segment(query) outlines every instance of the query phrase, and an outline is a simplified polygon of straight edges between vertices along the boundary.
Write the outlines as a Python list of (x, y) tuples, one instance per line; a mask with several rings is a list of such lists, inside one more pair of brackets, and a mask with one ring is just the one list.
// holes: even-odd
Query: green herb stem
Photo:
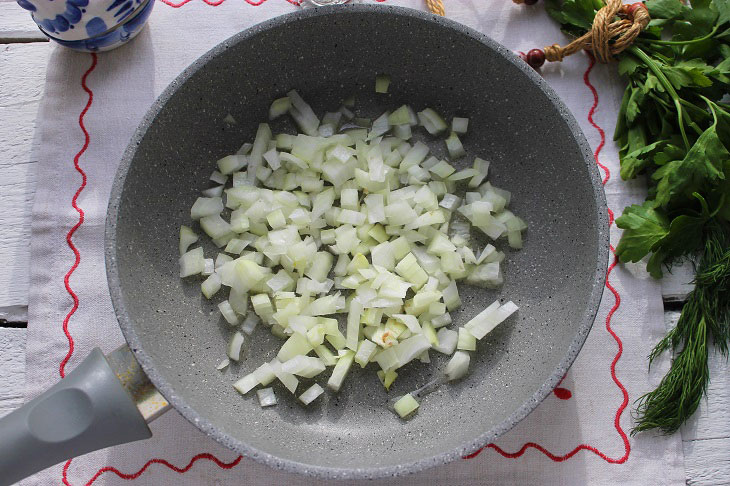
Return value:
[(717, 25), (713, 27), (711, 32), (706, 35), (702, 37), (697, 38), (684, 41), (672, 41), (657, 39), (644, 38), (640, 38), (641, 41), (653, 44), (673, 46), (688, 45), (701, 42), (709, 39), (719, 30)]
[(689, 150), (690, 144), (685, 131), (683, 117), (683, 112), (679, 97), (676, 91), (659, 67), (650, 56), (636, 46), (629, 47), (629, 51), (644, 62), (648, 67), (657, 77), (659, 81), (667, 91), (674, 103), (677, 112), (679, 129), (686, 149)]
[(695, 287), (688, 297), (676, 326), (659, 342), (650, 355), (650, 362), (670, 348), (676, 349), (683, 346), (676, 356), (668, 372), (655, 390), (644, 395), (637, 400), (636, 416), (637, 426), (632, 430), (632, 434), (657, 427), (666, 433), (674, 433), (696, 410), (709, 383), (708, 349), (711, 340), (722, 355), (727, 355), (730, 333), (730, 230), (727, 225), (715, 219), (711, 219), (706, 223), (704, 247), (695, 280)]

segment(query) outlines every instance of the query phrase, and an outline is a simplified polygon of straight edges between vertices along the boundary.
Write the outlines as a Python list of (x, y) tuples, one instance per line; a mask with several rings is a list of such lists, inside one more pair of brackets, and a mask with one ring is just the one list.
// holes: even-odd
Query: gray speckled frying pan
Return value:
[[(167, 88), (143, 120), (120, 165), (109, 208), (106, 249), (109, 284), (118, 320), (132, 351), (155, 387), (179, 412), (209, 436), (236, 451), (279, 469), (324, 477), (355, 478), (394, 476), (442, 464), (474, 451), (507, 431), (534, 409), (568, 370), (589, 332), (599, 304), (607, 262), (608, 232), (604, 194), (588, 144), (570, 113), (544, 81), (514, 55), (485, 36), (449, 20), (401, 7), (359, 5), (305, 10), (260, 24), (225, 41), (194, 63)], [(178, 279), (177, 244), (179, 225), (189, 223), (189, 208), (206, 183), (215, 160), (236, 150), (243, 141), (251, 140), (271, 101), (294, 87), (321, 113), (338, 108), (340, 100), (356, 92), (358, 112), (373, 115), (406, 102), (420, 109), (429, 105), (449, 118), (457, 114), (471, 117), (469, 133), (464, 139), (468, 153), (491, 159), (490, 180), (513, 193), (513, 210), (527, 220), (529, 228), (524, 250), (508, 252), (505, 284), (500, 291), (461, 287), (464, 305), (454, 316), (457, 323), (464, 322), (497, 298), (514, 300), (521, 311), (480, 343), (467, 378), (428, 395), (413, 420), (402, 422), (386, 406), (389, 399), (428, 383), (437, 365), (412, 365), (404, 369), (388, 395), (373, 372), (355, 367), (338, 395), (328, 394), (308, 407), (299, 406), (291, 395), (279, 390), (280, 405), (262, 410), (255, 397), (241, 397), (231, 386), (234, 380), (275, 355), (276, 339), (259, 327), (247, 359), (223, 373), (217, 371), (230, 330), (214, 311), (215, 304), (200, 297), (199, 282)], [(390, 94), (375, 96), (372, 84), (377, 73), (391, 74)], [(238, 122), (229, 126), (222, 121), (229, 112)], [(443, 141), (431, 144), (437, 153), (443, 153)]]

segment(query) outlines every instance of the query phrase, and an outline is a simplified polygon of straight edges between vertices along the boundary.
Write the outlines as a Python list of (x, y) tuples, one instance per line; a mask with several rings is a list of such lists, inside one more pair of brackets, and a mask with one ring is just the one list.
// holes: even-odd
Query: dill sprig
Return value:
[(709, 383), (708, 351), (710, 344), (714, 343), (715, 349), (727, 358), (730, 334), (730, 230), (726, 224), (714, 221), (706, 225), (705, 243), (694, 282), (695, 287), (688, 297), (676, 326), (655, 347), (649, 357), (650, 363), (667, 350), (681, 348), (673, 361), (669, 371), (663, 378), (657, 388), (638, 399), (635, 414), (637, 424), (632, 433), (657, 428), (666, 433), (674, 433), (696, 411)]

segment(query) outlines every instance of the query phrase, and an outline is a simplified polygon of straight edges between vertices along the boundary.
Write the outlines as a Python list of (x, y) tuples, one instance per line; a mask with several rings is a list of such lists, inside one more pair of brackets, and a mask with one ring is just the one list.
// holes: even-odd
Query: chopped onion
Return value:
[(289, 97), (285, 97), (274, 100), (269, 110), (269, 120), (273, 120), (286, 113), (290, 110), (291, 105), (291, 101)]
[(287, 361), (282, 363), (282, 371), (306, 378), (312, 378), (325, 370), (325, 364), (318, 358), (310, 357), (302, 355), (297, 355)]
[(451, 355), (457, 347), (458, 337), (458, 332), (450, 329), (445, 328), (441, 328), (437, 333), (438, 344), (432, 347), (433, 349), (440, 352), (444, 354)]
[(309, 388), (299, 396), (299, 399), (304, 405), (308, 405), (317, 398), (324, 393), (324, 389), (320, 385), (315, 383)]
[(410, 394), (406, 394), (394, 403), (394, 409), (397, 414), (402, 418), (406, 418), (412, 414), (419, 408), (419, 404), (417, 400)]
[(495, 302), (464, 325), (467, 330), (478, 339), (481, 339), (488, 333), (512, 314), (519, 309), (514, 303), (510, 301), (500, 306), (499, 301)]
[(185, 254), (190, 246), (198, 241), (199, 237), (194, 233), (192, 229), (187, 226), (182, 225), (180, 229), (180, 238), (179, 249), (180, 255)]
[(278, 404), (277, 399), (272, 388), (265, 388), (257, 391), (258, 399), (261, 407), (265, 407), (272, 406)]
[(291, 102), (290, 113), (301, 130), (306, 134), (312, 136), (317, 135), (317, 130), (319, 126), (319, 120), (311, 108), (294, 89), (286, 94)]
[(445, 375), (449, 381), (457, 380), (466, 375), (470, 361), (470, 357), (468, 353), (464, 351), (456, 351), (445, 367), (444, 372)]
[(365, 340), (360, 341), (354, 358), (355, 362), (359, 364), (363, 368), (368, 364), (375, 354), (377, 350), (377, 345), (373, 342), (369, 340), (365, 339)]
[(191, 219), (199, 219), (207, 216), (218, 215), (223, 211), (224, 207), (221, 197), (203, 198), (201, 197), (196, 200), (191, 209)]
[(234, 383), (233, 387), (240, 393), (244, 395), (256, 387), (259, 383), (253, 373), (252, 373), (245, 376)]
[(476, 351), (476, 339), (469, 331), (469, 330), (461, 326), (458, 330), (458, 334), (457, 349), (467, 351)]
[(355, 354), (352, 350), (347, 350), (339, 358), (327, 383), (328, 388), (335, 392), (339, 391), (350, 369), (354, 359)]
[(218, 274), (212, 273), (201, 285), (201, 291), (206, 298), (209, 299), (213, 297), (221, 288), (221, 279)]
[(226, 358), (227, 359), (222, 360), (216, 367), (217, 370), (222, 371), (226, 369), (229, 365), (230, 363), (230, 359)]
[[(333, 367), (327, 386), (337, 393), (355, 361), (364, 369), (371, 362), (378, 363), (380, 380), (387, 390), (398, 376), (396, 370), (416, 359), (430, 363), (429, 348), (453, 356), (443, 371), (449, 380), (461, 378), (468, 369), (470, 351), (476, 350), (476, 342), (518, 309), (511, 302), (491, 305), (461, 328), (453, 328), (451, 312), (462, 305), (456, 281), (492, 288), (502, 285), (505, 254), (488, 243), (481, 252), (471, 246), (473, 231), (478, 230), (494, 240), (502, 238), (513, 248), (522, 248), (526, 223), (508, 209), (512, 194), (488, 183), (489, 161), (476, 157), (472, 166), (458, 170), (448, 161), (466, 155), (460, 137), (468, 131), (469, 118), (453, 117), (450, 126), (430, 107), (416, 114), (407, 104), (372, 120), (358, 117), (344, 106), (319, 118), (295, 90), (272, 103), (269, 113), (271, 120), (289, 112), (302, 134), (274, 134), (267, 123), (259, 124), (253, 143), (245, 142), (236, 153), (220, 159), (210, 179), (218, 185), (204, 190), (191, 208), (191, 217), (222, 251), (206, 260), (202, 248), (188, 250), (199, 238), (187, 225), (180, 228), (180, 270), (183, 277), (201, 274), (201, 293), (210, 299), (224, 288), (228, 298), (219, 303), (219, 311), (232, 326), (244, 322), (228, 343), (229, 360), (240, 360), (245, 340), (262, 320), (273, 335), (283, 340), (275, 358), (237, 381), (234, 387), (243, 395), (259, 385), (266, 387), (277, 379), (295, 395), (300, 377), (310, 379)], [(449, 133), (446, 143), (450, 159), (440, 160), (431, 154), (427, 144), (417, 139), (409, 144), (419, 123), (431, 134)], [(407, 417), (419, 406), (413, 395), (398, 400), (401, 415)], [(298, 397), (305, 406), (325, 391), (316, 383)], [(262, 406), (274, 405), (273, 387), (258, 391)], [(377, 92), (386, 93), (389, 78), (380, 75), (376, 81)], [(469, 183), (465, 193), (455, 191)]]
[(460, 158), (466, 155), (464, 148), (458, 136), (455, 132), (452, 132), (446, 140), (446, 144), (449, 155), (452, 159)]
[(418, 113), (418, 120), (431, 135), (436, 135), (446, 130), (448, 126), (441, 116), (434, 110), (430, 108), (426, 108), (426, 109)]
[(468, 118), (454, 117), (452, 120), (452, 131), (458, 134), (463, 134), (467, 133), (469, 120)]
[(248, 158), (246, 155), (234, 154), (222, 158), (217, 161), (217, 165), (221, 174), (223, 175), (227, 175), (231, 174), (240, 170), (248, 165)]
[(441, 178), (444, 179), (448, 177), (457, 170), (447, 162), (442, 160), (435, 165), (429, 169), (429, 171)]
[(182, 278), (202, 273), (205, 266), (203, 250), (202, 248), (195, 248), (195, 249), (188, 251), (181, 256), (179, 261), (180, 265), (180, 277)]
[(221, 197), (222, 195), (224, 190), (224, 186), (216, 186), (202, 191), (203, 196), (208, 197), (206, 198)]
[(299, 381), (294, 375), (283, 371), (281, 362), (275, 358), (269, 363), (277, 379), (293, 394), (295, 393), (298, 385)]
[(389, 113), (385, 112), (372, 123), (372, 126), (367, 138), (368, 141), (372, 140), (385, 134), (390, 130), (391, 126), (388, 120)]
[(245, 340), (244, 335), (239, 332), (235, 332), (229, 340), (227, 350), (227, 354), (230, 359), (234, 361), (239, 361), (241, 357), (242, 352), (242, 348)]

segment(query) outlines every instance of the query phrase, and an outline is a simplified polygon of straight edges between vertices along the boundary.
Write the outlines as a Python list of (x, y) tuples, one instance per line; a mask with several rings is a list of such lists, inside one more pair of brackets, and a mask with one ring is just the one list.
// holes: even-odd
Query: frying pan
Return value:
[[(513, 54), (485, 36), (452, 21), (413, 10), (387, 6), (352, 5), (304, 10), (262, 23), (227, 40), (195, 62), (168, 87), (146, 115), (124, 155), (111, 196), (107, 222), (106, 247), (108, 281), (117, 318), (129, 346), (105, 358), (97, 350), (58, 386), (0, 421), (0, 483), (10, 482), (76, 454), (150, 436), (146, 423), (170, 404), (204, 433), (241, 454), (279, 469), (323, 477), (368, 478), (404, 474), (447, 462), (472, 452), (504, 433), (533, 410), (565, 374), (583, 344), (597, 312), (607, 264), (608, 234), (605, 199), (590, 149), (572, 116), (545, 82)], [(278, 340), (259, 327), (244, 361), (221, 374), (216, 368), (231, 330), (214, 311), (217, 302), (201, 298), (198, 283), (178, 279), (177, 237), (180, 224), (188, 224), (190, 206), (206, 184), (214, 162), (252, 138), (271, 101), (295, 87), (318, 113), (338, 108), (338, 101), (356, 93), (359, 112), (370, 117), (406, 102), (418, 108), (432, 107), (447, 117), (468, 115), (472, 121), (465, 142), (468, 153), (491, 159), (490, 181), (514, 193), (512, 209), (530, 225), (524, 250), (507, 252), (505, 285), (499, 290), (460, 287), (464, 306), (454, 314), (455, 323), (463, 323), (497, 298), (513, 300), (521, 311), (482, 340), (467, 379), (441, 387), (424, 398), (420, 411), (411, 421), (401, 421), (386, 407), (389, 399), (427, 384), (440, 363), (404, 367), (390, 393), (386, 393), (372, 370), (353, 369), (341, 391), (302, 408), (282, 387), (279, 406), (262, 409), (255, 398), (240, 396), (231, 386), (234, 380), (274, 356)], [(388, 73), (393, 80), (389, 94), (374, 96), (373, 81), (378, 73)], [(435, 141), (432, 150), (443, 156), (443, 141)], [(228, 113), (238, 121), (233, 126), (222, 122)]]

